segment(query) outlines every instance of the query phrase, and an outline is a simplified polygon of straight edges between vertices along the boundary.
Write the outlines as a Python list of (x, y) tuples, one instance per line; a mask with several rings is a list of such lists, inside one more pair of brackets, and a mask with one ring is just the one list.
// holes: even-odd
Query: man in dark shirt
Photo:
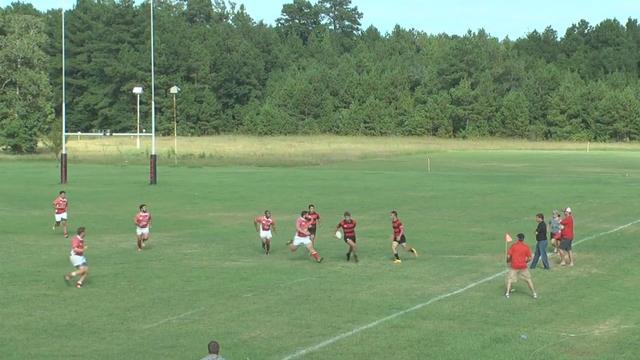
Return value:
[(531, 269), (535, 269), (537, 265), (539, 259), (542, 258), (542, 262), (544, 266), (544, 269), (549, 269), (549, 264), (547, 255), (546, 251), (547, 243), (547, 228), (544, 220), (544, 216), (541, 212), (536, 215), (536, 220), (538, 224), (536, 230), (536, 247), (535, 254), (530, 266)]

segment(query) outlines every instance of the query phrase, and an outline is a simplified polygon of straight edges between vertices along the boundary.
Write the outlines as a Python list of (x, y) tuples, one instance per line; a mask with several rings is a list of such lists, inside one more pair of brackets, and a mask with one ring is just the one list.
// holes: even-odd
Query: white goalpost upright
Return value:
[(151, 135), (152, 139), (150, 159), (150, 179), (149, 183), (153, 185), (157, 184), (157, 161), (155, 137), (155, 86), (154, 63), (154, 24), (153, 7), (154, 0), (150, 0), (150, 32), (151, 42), (150, 40), (151, 48), (151, 118), (152, 124)]
[(65, 22), (64, 15), (65, 11), (63, 7), (61, 11), (62, 33), (62, 111), (62, 151), (60, 159), (61, 162), (60, 167), (60, 184), (67, 184), (67, 162), (66, 139), (66, 109), (65, 102), (66, 104), (65, 93)]

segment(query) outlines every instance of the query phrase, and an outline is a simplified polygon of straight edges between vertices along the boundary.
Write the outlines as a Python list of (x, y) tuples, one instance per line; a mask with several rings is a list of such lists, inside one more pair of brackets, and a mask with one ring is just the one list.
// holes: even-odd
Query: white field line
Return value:
[(148, 329), (165, 323), (171, 321), (181, 318), (200, 311), (204, 310), (204, 308), (199, 308), (184, 313), (182, 314), (164, 319), (155, 323), (143, 326), (143, 329)]
[[(289, 360), (297, 358), (314, 351), (318, 350), (334, 343), (363, 331), (374, 327), (382, 323), (393, 319), (422, 308), (433, 303), (461, 293), (472, 288), (506, 274), (507, 270), (503, 270), (480, 280), (448, 293), (437, 296), (427, 301), (377, 320), (368, 324), (361, 326), (328, 339), (315, 345), (300, 350), (284, 357), (282, 360)], [(640, 219), (610, 230), (589, 236), (575, 242), (574, 246), (586, 241), (590, 240), (622, 230), (640, 222)]]

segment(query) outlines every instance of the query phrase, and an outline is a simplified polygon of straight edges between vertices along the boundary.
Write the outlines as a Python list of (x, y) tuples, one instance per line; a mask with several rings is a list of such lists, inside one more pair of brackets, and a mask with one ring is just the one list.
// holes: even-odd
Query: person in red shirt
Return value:
[(314, 204), (310, 204), (309, 206), (308, 204), (308, 212), (306, 216), (306, 218), (309, 222), (309, 227), (308, 229), (310, 233), (310, 238), (312, 242), (312, 243), (315, 247), (315, 243), (317, 236), (317, 227), (319, 223), (320, 217), (319, 213), (316, 212), (315, 206)]
[(60, 191), (58, 196), (54, 199), (52, 203), (54, 210), (54, 214), (55, 222), (53, 226), (53, 230), (55, 231), (57, 227), (62, 224), (65, 237), (68, 237), (67, 218), (68, 199), (66, 197), (66, 191)]
[(79, 280), (75, 283), (76, 288), (82, 288), (84, 282), (88, 274), (89, 270), (85, 256), (85, 252), (88, 247), (84, 245), (84, 241), (86, 231), (85, 227), (79, 227), (77, 230), (77, 234), (71, 239), (70, 263), (77, 269), (64, 275), (64, 280), (70, 286), (70, 282), (74, 277), (79, 276)]
[(265, 210), (264, 215), (256, 217), (254, 223), (256, 230), (259, 234), (259, 237), (262, 243), (262, 248), (267, 256), (270, 254), (271, 240), (273, 235), (271, 231), (276, 232), (276, 223), (271, 214), (270, 210)]
[(525, 281), (532, 293), (533, 299), (538, 297), (533, 284), (527, 264), (532, 259), (532, 254), (530, 249), (524, 242), (525, 236), (520, 232), (517, 236), (518, 241), (509, 248), (507, 255), (507, 263), (510, 263), (510, 268), (508, 272), (505, 297), (509, 299), (512, 288), (512, 284), (517, 282), (519, 277), (520, 278)]
[(309, 229), (310, 223), (307, 216), (309, 211), (304, 210), (296, 221), (296, 233), (293, 240), (290, 240), (287, 244), (291, 252), (295, 252), (299, 246), (304, 245), (307, 249), (316, 262), (320, 263), (323, 259), (319, 254), (314, 248), (312, 242), (310, 238), (310, 233)]
[(344, 211), (344, 219), (339, 222), (336, 227), (337, 235), (340, 235), (340, 229), (342, 229), (342, 238), (349, 247), (349, 251), (346, 255), (347, 261), (350, 261), (351, 255), (353, 255), (353, 258), (356, 263), (358, 262), (358, 257), (356, 253), (357, 248), (356, 241), (356, 236), (355, 229), (357, 224), (355, 220), (351, 216), (350, 211)]
[(402, 246), (405, 250), (412, 253), (415, 257), (419, 256), (417, 250), (409, 245), (406, 240), (403, 223), (399, 220), (397, 211), (391, 211), (391, 216), (393, 232), (391, 239), (392, 241), (392, 250), (394, 257), (394, 263), (400, 263), (402, 262), (398, 254), (398, 246)]
[(561, 232), (560, 253), (561, 261), (560, 265), (564, 266), (568, 264), (570, 266), (574, 266), (574, 258), (572, 250), (572, 242), (574, 238), (574, 223), (571, 208), (567, 207), (564, 212), (564, 217), (560, 223), (562, 225)]
[(139, 207), (139, 212), (135, 215), (134, 219), (134, 223), (136, 226), (137, 246), (137, 250), (140, 251), (145, 247), (145, 242), (149, 239), (150, 233), (151, 220), (151, 216), (147, 209), (146, 204), (141, 204)]

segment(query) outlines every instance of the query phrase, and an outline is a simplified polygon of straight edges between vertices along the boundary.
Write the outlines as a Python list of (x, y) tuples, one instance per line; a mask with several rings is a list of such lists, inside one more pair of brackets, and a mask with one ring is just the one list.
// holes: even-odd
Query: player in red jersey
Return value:
[(55, 222), (53, 226), (54, 232), (56, 228), (62, 224), (65, 237), (68, 237), (67, 218), (68, 199), (66, 197), (66, 191), (60, 191), (58, 197), (55, 198), (52, 203), (54, 211)]
[(355, 231), (356, 225), (356, 220), (352, 219), (351, 215), (349, 211), (345, 211), (344, 215), (344, 219), (339, 222), (336, 228), (337, 234), (338, 236), (341, 228), (342, 230), (342, 237), (345, 242), (349, 247), (349, 251), (346, 255), (347, 261), (350, 261), (351, 256), (353, 253), (353, 258), (356, 263), (358, 262), (358, 257), (356, 253), (357, 248), (356, 241), (356, 235)]
[(310, 233), (310, 237), (313, 245), (315, 246), (317, 227), (320, 219), (320, 215), (316, 212), (314, 204), (310, 204), (308, 207), (308, 212), (306, 216), (306, 218), (309, 222), (309, 227), (308, 229)]
[(256, 217), (254, 221), (255, 228), (259, 235), (265, 255), (270, 255), (271, 240), (273, 236), (272, 229), (275, 234), (276, 230), (276, 223), (274, 219), (273, 219), (269, 210), (265, 210), (264, 215)]
[(64, 275), (64, 280), (69, 284), (74, 277), (79, 276), (79, 278), (76, 284), (76, 288), (81, 288), (88, 274), (89, 269), (84, 254), (87, 248), (84, 243), (86, 231), (85, 227), (79, 227), (77, 230), (77, 234), (71, 239), (70, 263), (77, 269)]
[(398, 218), (398, 214), (396, 210), (391, 211), (391, 216), (393, 232), (391, 239), (392, 241), (392, 250), (394, 257), (394, 263), (402, 263), (398, 255), (398, 246), (402, 246), (406, 251), (413, 253), (414, 256), (418, 256), (416, 249), (410, 246), (406, 241), (404, 230), (404, 226)]
[(305, 210), (301, 212), (301, 216), (296, 220), (296, 233), (293, 240), (290, 240), (287, 244), (291, 252), (295, 252), (300, 245), (304, 245), (307, 249), (316, 262), (320, 263), (323, 259), (319, 254), (314, 248), (312, 242), (310, 238), (310, 233), (309, 229), (310, 223), (307, 217), (308, 211)]
[(139, 207), (139, 211), (134, 218), (134, 224), (136, 225), (137, 245), (137, 250), (140, 251), (145, 247), (145, 243), (149, 238), (150, 234), (149, 232), (151, 224), (151, 216), (146, 207), (146, 204), (141, 204)]

